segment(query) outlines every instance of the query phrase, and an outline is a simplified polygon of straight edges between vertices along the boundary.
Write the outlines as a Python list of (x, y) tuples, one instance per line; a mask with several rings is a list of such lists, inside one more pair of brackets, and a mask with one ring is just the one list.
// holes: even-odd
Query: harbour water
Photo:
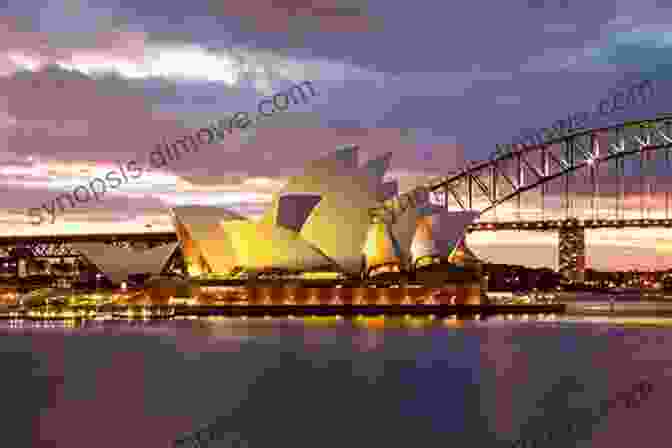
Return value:
[(600, 421), (583, 427), (577, 433), (562, 435), (560, 430), (546, 446), (626, 447), (636, 443), (646, 447), (670, 446), (665, 425), (672, 372), (672, 318), (649, 316), (648, 321), (620, 315), (595, 316), (576, 313), (564, 316), (552, 315), (499, 316), (481, 320), (410, 318), (337, 319), (333, 318), (220, 318), (153, 321), (87, 322), (76, 328), (57, 322), (0, 323), (3, 378), (3, 447), (170, 447), (178, 437), (216, 421), (246, 444), (226, 446), (272, 447), (457, 446), (510, 447), (513, 439), (533, 437), (546, 430), (563, 427), (571, 420), (589, 419), (602, 400), (610, 399), (643, 378), (651, 382), (656, 389), (638, 409), (615, 408)]

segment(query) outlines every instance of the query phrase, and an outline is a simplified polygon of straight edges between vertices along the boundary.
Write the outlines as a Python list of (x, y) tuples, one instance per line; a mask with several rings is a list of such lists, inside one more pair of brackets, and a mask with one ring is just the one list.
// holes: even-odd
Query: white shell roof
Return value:
[(400, 263), (398, 246), (387, 224), (381, 223), (370, 224), (364, 249), (364, 254), (366, 258), (366, 264), (367, 268), (388, 263)]
[(291, 178), (285, 187), (274, 199), (272, 207), (262, 220), (261, 223), (278, 225), (278, 217), (283, 215), (279, 199), (285, 195), (305, 193), (320, 195), (322, 199), (312, 207), (300, 229), (301, 237), (339, 265), (342, 269), (352, 272), (358, 272), (361, 268), (361, 256), (370, 224), (369, 209), (375, 206), (380, 198), (396, 187), (383, 183), (383, 177), (389, 166), (391, 153), (387, 153), (380, 157), (371, 160), (361, 168), (357, 164), (357, 146), (349, 146), (320, 159), (309, 163), (302, 174)]
[[(425, 255), (438, 255), (446, 257), (449, 256), (465, 235), (466, 227), (472, 223), (481, 213), (473, 211), (462, 211), (460, 212), (441, 210), (433, 214), (420, 218), (411, 248), (411, 252), (414, 260)], [(429, 254), (428, 251), (435, 251)]]
[(72, 247), (83, 255), (114, 283), (120, 283), (127, 280), (129, 274), (144, 273), (159, 275), (177, 247), (177, 243), (172, 243), (141, 251), (111, 246), (101, 243), (73, 243)]
[[(192, 240), (196, 245), (200, 254), (216, 272), (229, 272), (236, 264), (235, 254), (228, 234), (222, 230), (220, 223), (230, 221), (248, 222), (247, 219), (236, 213), (225, 208), (208, 206), (181, 206), (171, 209), (174, 218), (186, 228)], [(180, 241), (184, 247), (185, 241)]]
[[(320, 267), (333, 266), (333, 262), (326, 257), (304, 240), (300, 238), (299, 234), (288, 229), (259, 223), (240, 221), (230, 221), (221, 224), (221, 231), (227, 235), (235, 255), (235, 264), (253, 270), (268, 268), (278, 268), (304, 270), (313, 270)], [(224, 272), (227, 266), (218, 265), (216, 260), (207, 260), (216, 272)]]

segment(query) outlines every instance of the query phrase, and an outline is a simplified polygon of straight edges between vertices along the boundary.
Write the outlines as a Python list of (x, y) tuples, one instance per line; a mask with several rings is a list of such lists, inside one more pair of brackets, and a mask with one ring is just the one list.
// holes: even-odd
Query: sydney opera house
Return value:
[[(359, 165), (357, 147), (349, 146), (338, 150), (323, 158), (308, 163), (301, 174), (290, 178), (261, 218), (252, 220), (228, 209), (206, 206), (179, 206), (170, 210), (187, 274), (193, 279), (221, 278), (256, 279), (269, 273), (279, 277), (294, 278), (322, 274), (333, 278), (368, 279), (380, 276), (401, 279), (413, 272), (415, 281), (449, 283), (458, 288), (473, 285), (473, 295), (478, 296), (479, 282), (477, 269), (469, 269), (468, 258), (473, 256), (464, 245), (465, 228), (477, 217), (477, 212), (451, 212), (428, 203), (409, 208), (392, 224), (371, 222), (369, 210), (398, 195), (397, 181), (383, 181), (392, 155), (388, 154)], [(172, 245), (158, 247), (144, 253), (130, 253), (124, 249), (108, 248), (104, 250), (94, 245), (78, 245), (77, 249), (109, 279), (118, 282), (130, 274), (140, 272), (160, 275), (176, 247)]]

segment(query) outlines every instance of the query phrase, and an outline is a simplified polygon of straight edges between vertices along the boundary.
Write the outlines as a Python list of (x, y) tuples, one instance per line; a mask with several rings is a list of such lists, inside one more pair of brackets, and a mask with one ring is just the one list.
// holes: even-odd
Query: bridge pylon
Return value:
[(571, 280), (580, 282), (584, 281), (585, 275), (585, 229), (581, 226), (577, 220), (570, 220), (558, 231), (559, 245), (559, 272), (567, 278)]

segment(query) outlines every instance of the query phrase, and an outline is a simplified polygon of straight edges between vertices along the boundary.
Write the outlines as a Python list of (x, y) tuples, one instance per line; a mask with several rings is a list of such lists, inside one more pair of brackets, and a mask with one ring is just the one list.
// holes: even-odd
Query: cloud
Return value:
[(470, 71), (445, 73), (427, 72), (405, 72), (397, 75), (389, 82), (390, 86), (398, 90), (400, 94), (406, 94), (410, 96), (417, 97), (425, 96), (432, 97), (443, 96), (448, 97), (463, 96), (467, 90), (473, 88), (478, 83), (496, 81), (509, 81), (513, 79), (513, 74), (508, 72), (494, 72), (482, 71), (479, 65), (474, 65)]
[(544, 31), (548, 33), (575, 33), (577, 29), (577, 25), (570, 23), (556, 23), (552, 24), (544, 24)]
[[(531, 57), (521, 67), (522, 72), (552, 72), (558, 70), (574, 72), (605, 72), (622, 71), (629, 68), (640, 73), (652, 74), (662, 69), (666, 72), (660, 75), (660, 79), (668, 78), (668, 66), (665, 49), (669, 48), (672, 43), (672, 34), (667, 23), (658, 23), (662, 8), (648, 9), (639, 4), (635, 7), (631, 5), (618, 4), (618, 14), (600, 26), (600, 36), (596, 39), (586, 40), (581, 47), (571, 48), (546, 48), (543, 54)], [(546, 24), (543, 29), (548, 32), (573, 32), (570, 24)], [(626, 15), (626, 11), (631, 15)]]
[(617, 71), (617, 66), (612, 64), (598, 63), (594, 57), (594, 49), (600, 42), (594, 41), (585, 47), (579, 48), (548, 48), (544, 50), (543, 54), (531, 56), (519, 68), (520, 72), (535, 73), (555, 73), (559, 71), (587, 73), (594, 73), (613, 72)]
[(509, 95), (501, 95), (496, 97), (495, 98), (495, 103), (499, 105), (518, 105), (521, 103), (521, 99), (519, 96)]
[(661, 80), (669, 80), (672, 74), (672, 62), (669, 61), (669, 53), (672, 46), (672, 42), (667, 41), (667, 39), (660, 35), (660, 39), (648, 38), (639, 41), (634, 38), (627, 41), (618, 41), (593, 51), (593, 58), (598, 62), (629, 69), (648, 79)]
[(305, 62), (269, 51), (238, 47), (210, 49), (198, 44), (190, 43), (149, 42), (146, 32), (125, 30), (97, 31), (85, 39), (80, 35), (78, 40), (74, 40), (69, 47), (53, 46), (47, 36), (38, 32), (20, 32), (7, 21), (0, 23), (0, 75), (8, 76), (21, 71), (38, 72), (51, 65), (67, 71), (80, 73), (92, 79), (99, 79), (104, 76), (115, 75), (127, 80), (142, 79), (163, 79), (178, 81), (218, 82), (230, 87), (239, 85), (243, 81), (247, 81), (257, 90), (268, 93), (276, 81), (290, 80), (295, 82), (311, 79), (305, 72), (306, 66), (312, 66), (311, 75), (326, 69), (327, 75), (335, 70), (357, 71), (357, 68), (325, 60)]
[(369, 16), (366, 10), (366, 2), (343, 0), (322, 0), (276, 0), (271, 3), (260, 0), (251, 0), (224, 3), (216, 0), (211, 0), (210, 4), (209, 13), (214, 15), (239, 18), (243, 30), (258, 32), (281, 32), (288, 33), (294, 36), (313, 31), (330, 32), (357, 32), (380, 31), (382, 23), (379, 18)]

